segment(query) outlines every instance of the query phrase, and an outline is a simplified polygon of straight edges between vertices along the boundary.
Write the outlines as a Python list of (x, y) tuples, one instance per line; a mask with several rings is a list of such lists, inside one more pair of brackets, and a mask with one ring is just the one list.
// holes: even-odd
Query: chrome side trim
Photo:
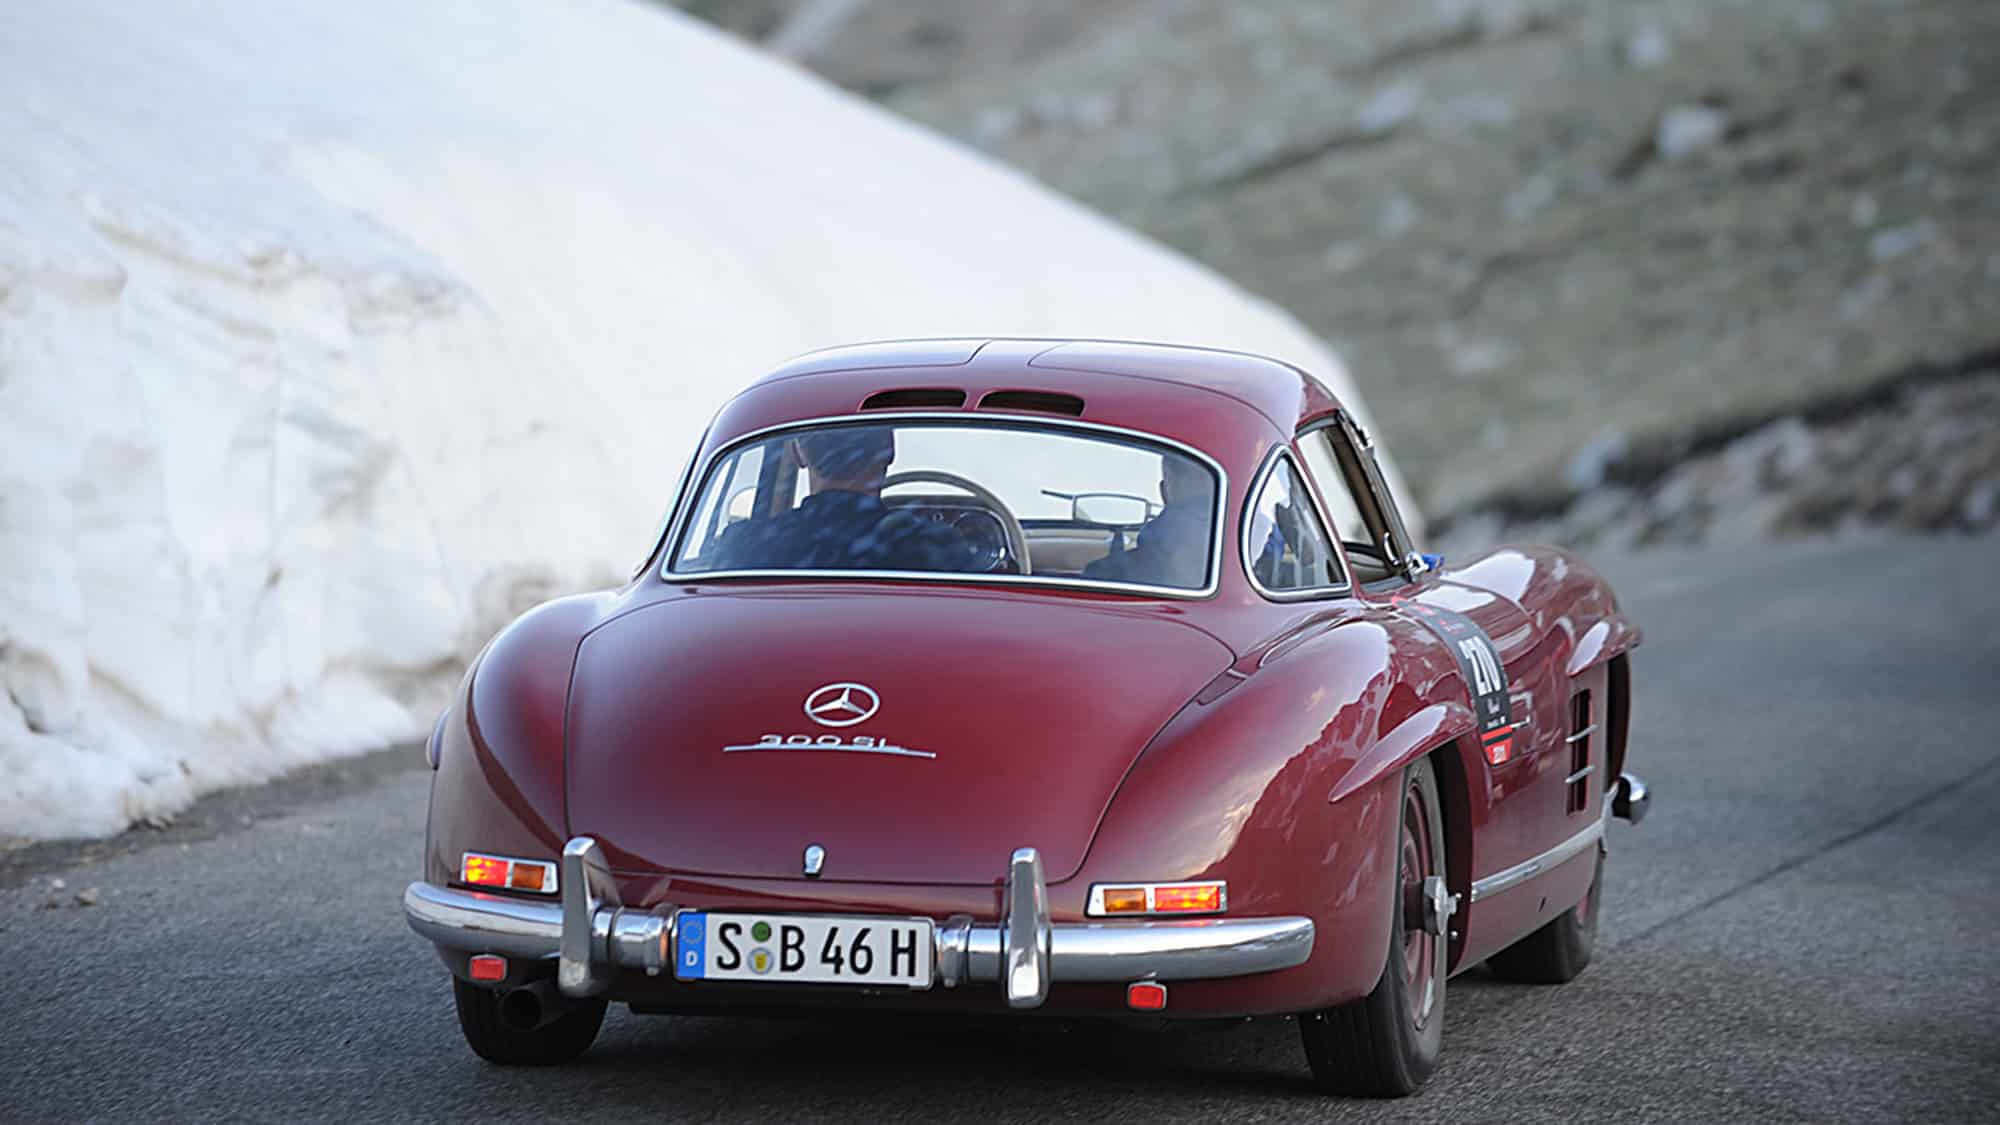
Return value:
[(1579, 731), (1567, 737), (1564, 741), (1568, 744), (1573, 744), (1586, 739), (1598, 729), (1598, 724), (1593, 723)]
[[(666, 548), (656, 569), (659, 579), (680, 585), (720, 579), (741, 579), (941, 582), (976, 586), (1069, 588), (1193, 600), (1211, 597), (1220, 589), (1229, 487), (1228, 473), (1214, 457), (1192, 446), (1160, 435), (1105, 424), (1058, 417), (1022, 417), (982, 413), (974, 410), (880, 412), (876, 411), (802, 419), (757, 429), (733, 439), (702, 461), (693, 487), (682, 492), (666, 536)], [(1188, 455), (1215, 472), (1217, 484), (1208, 579), (1201, 589), (1033, 575), (999, 575), (958, 572), (793, 569), (712, 571), (695, 573), (675, 573), (672, 565), (685, 537), (688, 523), (717, 462), (740, 446), (788, 430), (835, 423), (919, 421), (990, 428), (1035, 429), (1066, 429), (1117, 437), (1171, 449)]]
[(1003, 988), (1010, 1008), (1037, 1008), (1046, 998), (1049, 986), (1048, 964), (1051, 950), (1051, 922), (1041, 860), (1035, 848), (1020, 848), (1013, 852), (1009, 866), (1002, 923), (1002, 939), (1004, 963)]
[(1604, 819), (1598, 816), (1587, 827), (1548, 850), (1523, 862), (1473, 882), (1470, 889), (1471, 901), (1476, 902), (1513, 888), (1545, 872), (1582, 853), (1600, 840), (1604, 832)]

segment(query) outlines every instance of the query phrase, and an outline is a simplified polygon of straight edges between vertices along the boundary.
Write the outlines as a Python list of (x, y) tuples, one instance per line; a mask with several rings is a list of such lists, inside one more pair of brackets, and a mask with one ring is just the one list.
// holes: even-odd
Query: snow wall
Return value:
[(263, 780), (300, 764), (423, 737), (470, 656), (507, 617), (548, 595), (619, 583), (642, 552), (705, 421), (728, 395), (783, 357), (815, 347), (871, 338), (986, 333), (1147, 338), (1241, 348), (1298, 361), (1355, 401), (1339, 361), (1288, 317), (1198, 266), (1006, 170), (666, 9), (621, 0), (358, 0), (297, 5), (237, 0), (10, 0), (0, 44), (0, 754), (0, 840), (112, 834), (220, 786)]

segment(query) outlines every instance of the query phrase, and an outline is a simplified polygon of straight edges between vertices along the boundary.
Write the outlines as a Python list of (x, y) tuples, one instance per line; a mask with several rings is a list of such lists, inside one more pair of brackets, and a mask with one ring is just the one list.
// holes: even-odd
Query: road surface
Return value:
[(1506, 985), (1478, 970), (1452, 981), (1443, 1066), (1420, 1097), (1393, 1103), (1327, 1100), (1313, 1092), (1292, 1024), (1279, 1020), (1162, 1032), (1111, 1025), (874, 1019), (767, 1022), (639, 1017), (615, 1007), (593, 1051), (567, 1069), (507, 1071), (481, 1063), (460, 1041), (443, 969), (400, 920), (399, 892), (418, 867), (427, 776), (414, 749), (353, 764), (346, 781), (295, 783), (212, 799), (176, 827), (95, 847), (41, 846), (0, 863), (1, 1120), (121, 1120), (1051, 1121), (2000, 1120), (2000, 738), (2000, 535), (1979, 539), (1876, 539), (1599, 560), (1649, 635), (1634, 664), (1636, 704), (1630, 762), (1656, 792), (1644, 826), (1614, 823), (1598, 958), (1580, 980), (1557, 989)]

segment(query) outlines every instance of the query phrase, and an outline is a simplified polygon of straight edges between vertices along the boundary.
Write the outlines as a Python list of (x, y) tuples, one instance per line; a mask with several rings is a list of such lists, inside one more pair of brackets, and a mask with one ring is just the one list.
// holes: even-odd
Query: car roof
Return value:
[[(725, 406), (710, 433), (709, 450), (751, 432), (819, 417), (842, 416), (900, 407), (1033, 418), (1061, 416), (1168, 437), (1231, 461), (1233, 451), (1258, 457), (1274, 438), (1282, 441), (1303, 424), (1340, 409), (1327, 387), (1298, 368), (1274, 359), (1230, 350), (1128, 341), (967, 337), (872, 342), (824, 349), (795, 357), (763, 377)], [(951, 392), (963, 392), (962, 404), (951, 399)]]

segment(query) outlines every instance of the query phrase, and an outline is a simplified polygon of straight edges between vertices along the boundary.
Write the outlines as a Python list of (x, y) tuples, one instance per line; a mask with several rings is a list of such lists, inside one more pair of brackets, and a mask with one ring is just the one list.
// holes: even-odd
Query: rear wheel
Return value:
[(502, 1015), (503, 993), (454, 978), (454, 994), (460, 1025), (468, 1045), (482, 1058), (501, 1065), (548, 1065), (571, 1061), (588, 1049), (598, 1033), (607, 1008), (605, 1000), (584, 1000), (533, 1030), (520, 1030)]
[(1578, 976), (1590, 962), (1594, 948), (1605, 855), (1600, 847), (1596, 856), (1595, 874), (1585, 897), (1573, 907), (1522, 940), (1489, 958), (1488, 967), (1501, 979), (1523, 983), (1558, 984), (1567, 982)]
[(1421, 907), (1426, 880), (1444, 875), (1444, 839), (1438, 790), (1432, 766), (1426, 758), (1407, 768), (1403, 781), (1395, 900), (1388, 955), (1381, 977), (1371, 993), (1358, 1001), (1300, 1016), (1302, 1041), (1315, 1081), (1325, 1091), (1353, 1096), (1396, 1097), (1416, 1092), (1434, 1070), (1441, 1050), (1445, 1003), (1447, 941), (1426, 928)]

